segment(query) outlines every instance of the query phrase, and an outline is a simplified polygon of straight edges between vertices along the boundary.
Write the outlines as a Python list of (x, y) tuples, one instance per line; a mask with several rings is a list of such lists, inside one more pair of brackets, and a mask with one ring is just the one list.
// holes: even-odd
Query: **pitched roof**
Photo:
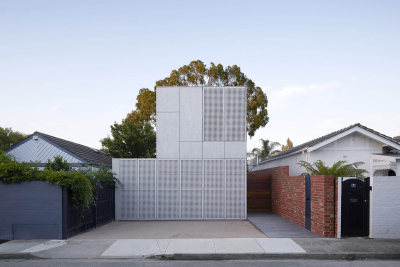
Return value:
[(301, 151), (309, 147), (315, 146), (319, 143), (329, 139), (337, 135), (347, 131), (355, 127), (359, 127), (370, 132), (379, 136), (387, 140), (396, 144), (400, 145), (400, 141), (398, 141), (390, 137), (380, 133), (374, 130), (364, 126), (359, 123), (357, 123), (337, 131), (328, 134), (299, 145), (293, 147), (293, 148), (283, 151), (265, 159), (258, 164), (262, 164), (264, 162), (269, 161), (272, 159), (281, 157), (290, 154)]
[(36, 132), (29, 136), (27, 138), (7, 149), (7, 152), (11, 150), (29, 138), (34, 135), (39, 135), (49, 142), (58, 147), (78, 157), (88, 164), (94, 165), (98, 165), (102, 163), (108, 167), (112, 167), (112, 158), (107, 154), (99, 150), (86, 146), (69, 141), (36, 131)]

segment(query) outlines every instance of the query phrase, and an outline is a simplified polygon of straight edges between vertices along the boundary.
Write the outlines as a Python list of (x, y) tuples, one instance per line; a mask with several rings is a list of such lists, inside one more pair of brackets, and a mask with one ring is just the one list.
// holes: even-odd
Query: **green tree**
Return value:
[(127, 119), (121, 122), (121, 124), (115, 123), (111, 126), (111, 133), (112, 137), (108, 136), (100, 141), (102, 146), (101, 150), (113, 157), (120, 158), (148, 158), (155, 157), (156, 147), (156, 137), (153, 126), (149, 122), (141, 121), (135, 121)]
[(287, 137), (286, 144), (287, 145), (281, 145), (281, 150), (283, 151), (293, 148), (293, 142), (288, 138)]
[[(245, 86), (247, 89), (247, 131), (249, 136), (252, 137), (258, 129), (265, 126), (269, 120), (267, 109), (268, 102), (266, 94), (262, 91), (261, 87), (256, 86), (254, 82), (245, 75), (241, 70), (239, 66), (235, 65), (225, 67), (221, 64), (215, 64), (211, 62), (210, 67), (207, 67), (201, 60), (196, 60), (175, 70), (172, 70), (169, 76), (156, 82), (156, 86)], [(142, 89), (137, 98), (136, 110), (127, 115), (134, 120), (151, 120), (154, 124), (156, 110), (155, 103), (156, 99), (154, 91), (147, 89)]]
[(17, 131), (13, 131), (12, 128), (4, 128), (0, 127), (0, 150), (4, 151), (9, 148), (13, 145), (19, 142), (25, 138), (27, 136)]
[(305, 174), (316, 175), (332, 175), (336, 177), (347, 177), (366, 178), (363, 174), (368, 172), (364, 169), (357, 168), (361, 165), (365, 163), (361, 162), (347, 163), (347, 161), (336, 161), (330, 168), (324, 161), (318, 160), (312, 164), (305, 161), (301, 161), (297, 163), (307, 171), (300, 175), (307, 175)]
[(63, 160), (62, 156), (55, 156), (53, 160), (53, 161), (50, 160), (50, 158), (45, 166), (45, 170), (62, 171), (71, 171), (71, 167), (69, 163), (65, 160)]
[(139, 90), (139, 93), (137, 97), (136, 110), (135, 110), (128, 114), (126, 118), (125, 117), (125, 121), (128, 121), (136, 123), (137, 122), (148, 121), (154, 124), (155, 122), (156, 98), (156, 93), (147, 88), (143, 88)]
[(254, 148), (252, 151), (253, 154), (258, 156), (260, 160), (263, 160), (280, 152), (280, 150), (275, 148), (280, 146), (280, 143), (278, 142), (272, 142), (267, 139), (260, 139), (262, 146), (261, 144), (261, 148)]

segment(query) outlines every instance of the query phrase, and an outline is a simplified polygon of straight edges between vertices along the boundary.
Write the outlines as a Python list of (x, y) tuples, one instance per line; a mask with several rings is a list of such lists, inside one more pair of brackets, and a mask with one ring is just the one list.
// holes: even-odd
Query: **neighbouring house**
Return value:
[(7, 153), (15, 157), (17, 161), (24, 162), (35, 162), (40, 167), (44, 167), (49, 160), (53, 160), (55, 156), (60, 156), (65, 160), (73, 167), (79, 167), (83, 165), (88, 165), (96, 167), (103, 163), (107, 168), (112, 168), (112, 158), (102, 151), (69, 141), (46, 134), (38, 132), (36, 132), (6, 150)]
[(295, 176), (300, 175), (305, 170), (296, 163), (302, 160), (312, 163), (320, 159), (330, 165), (340, 160), (344, 160), (350, 163), (357, 162), (364, 162), (365, 164), (359, 167), (368, 170), (367, 176), (392, 176), (399, 175), (400, 171), (400, 140), (395, 138), (390, 137), (357, 123), (345, 128), (307, 142), (279, 153), (260, 162), (253, 160), (250, 164), (249, 168), (251, 172), (282, 166), (289, 166), (289, 176)]

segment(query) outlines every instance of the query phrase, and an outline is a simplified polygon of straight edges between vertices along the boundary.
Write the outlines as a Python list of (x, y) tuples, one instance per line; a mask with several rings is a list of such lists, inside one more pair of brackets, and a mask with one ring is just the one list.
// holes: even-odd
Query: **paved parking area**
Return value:
[(93, 230), (74, 236), (69, 240), (76, 240), (83, 239), (87, 240), (102, 239), (176, 239), (199, 238), (264, 238), (267, 236), (259, 230), (247, 220), (242, 220), (238, 221), (116, 221), (105, 225)]
[(256, 227), (265, 233), (268, 237), (273, 238), (320, 238), (320, 236), (314, 233), (309, 231), (302, 227), (288, 220), (287, 220), (280, 216), (273, 213), (248, 213), (248, 220), (252, 222)]

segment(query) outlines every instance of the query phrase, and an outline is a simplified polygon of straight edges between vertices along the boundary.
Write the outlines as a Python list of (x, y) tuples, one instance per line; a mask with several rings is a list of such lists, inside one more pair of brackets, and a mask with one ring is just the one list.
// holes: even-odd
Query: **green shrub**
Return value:
[(61, 156), (55, 156), (53, 160), (53, 161), (48, 160), (48, 162), (45, 167), (46, 170), (50, 170), (59, 171), (63, 170), (66, 171), (71, 171), (72, 169), (68, 162), (64, 160), (63, 159)]
[(113, 186), (119, 182), (111, 171), (104, 166), (100, 166), (100, 168), (96, 169), (89, 167), (85, 169), (80, 169), (76, 171), (69, 167), (68, 170), (58, 168), (60, 160), (63, 162), (61, 158), (57, 160), (56, 165), (48, 165), (54, 167), (47, 167), (43, 170), (38, 170), (36, 167), (32, 168), (26, 163), (17, 162), (16, 160), (0, 152), (0, 182), (8, 184), (11, 183), (17, 183), (27, 181), (45, 181), (51, 184), (55, 184), (72, 192), (71, 197), (75, 207), (88, 207), (95, 201), (94, 196), (94, 191), (97, 186)]

